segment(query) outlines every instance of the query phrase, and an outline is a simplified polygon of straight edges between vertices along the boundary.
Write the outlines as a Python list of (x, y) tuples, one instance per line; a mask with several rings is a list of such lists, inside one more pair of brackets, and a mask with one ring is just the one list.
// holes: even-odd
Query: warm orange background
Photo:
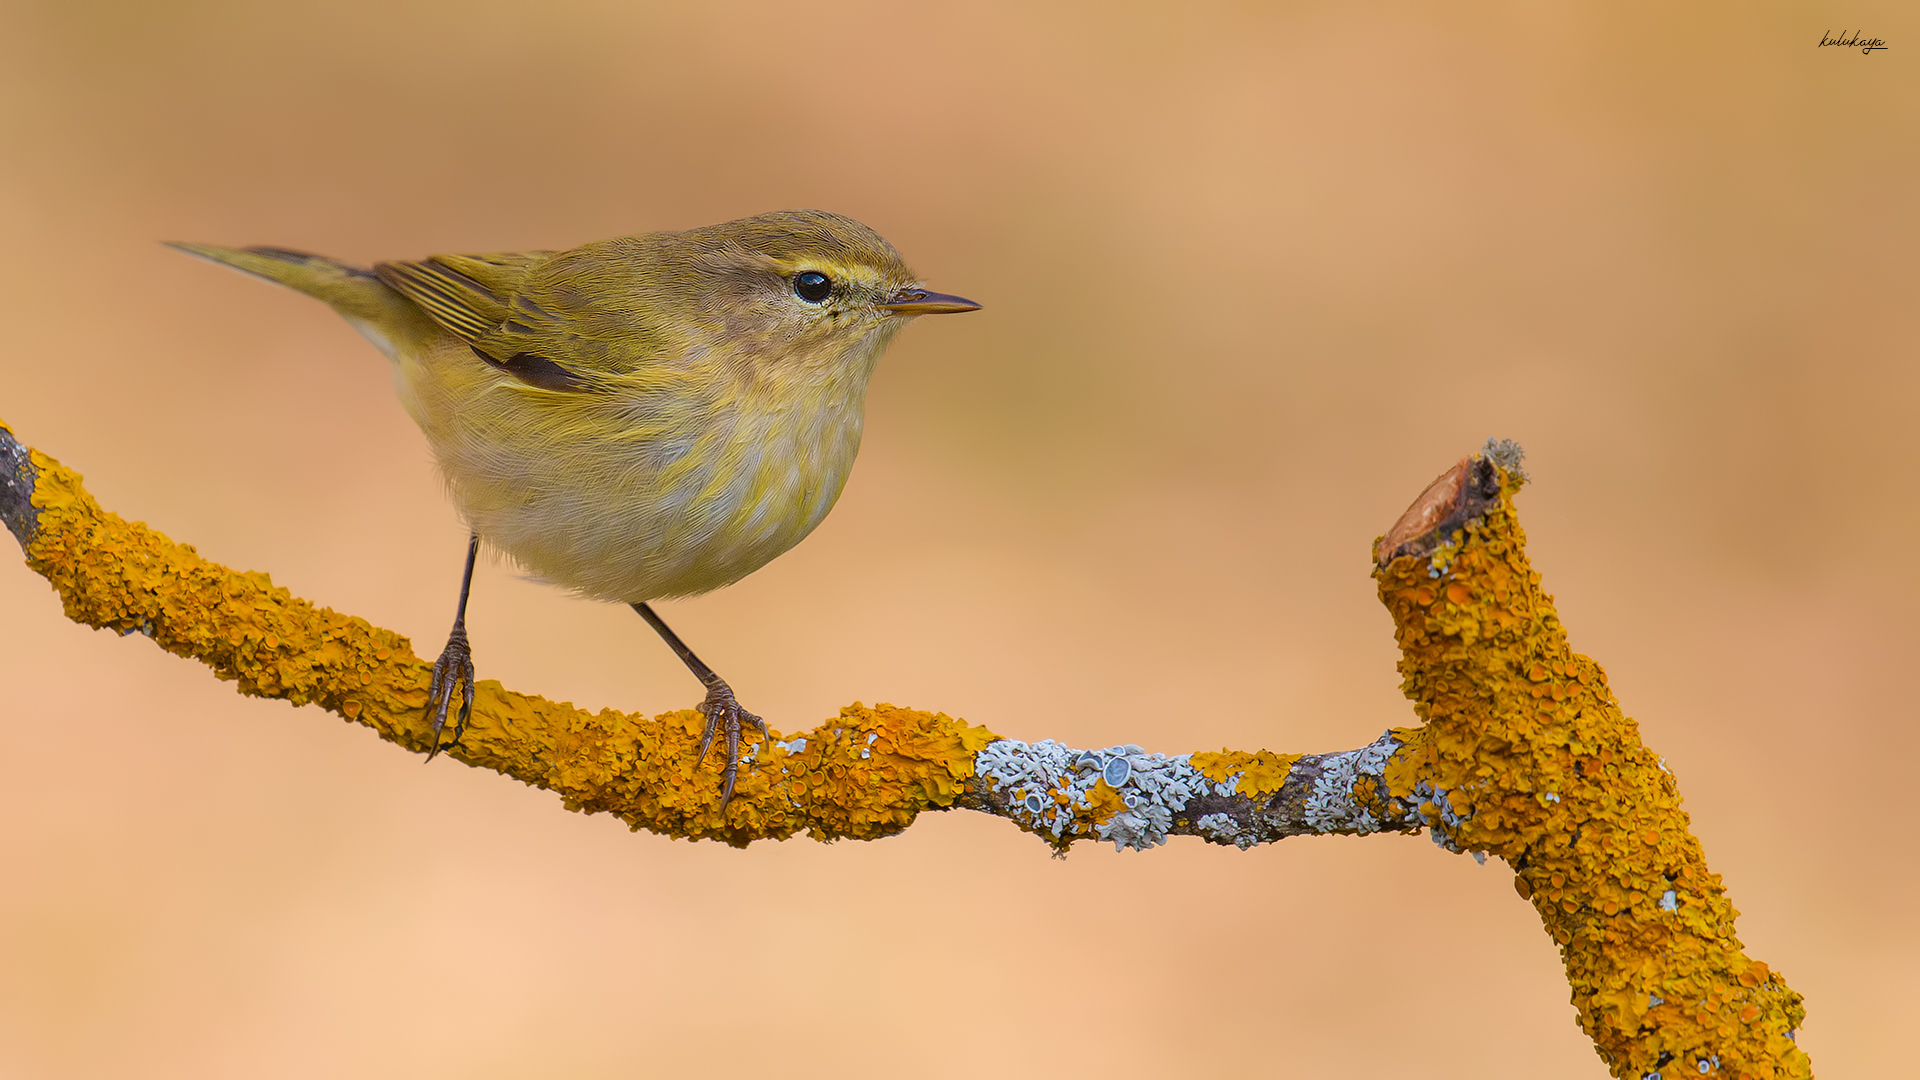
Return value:
[[(853, 698), (944, 710), (1014, 736), (1163, 749), (1348, 749), (1409, 718), (1367, 547), (1430, 478), (1493, 433), (1522, 440), (1538, 483), (1521, 498), (1534, 557), (1574, 634), (1675, 771), (1748, 946), (1808, 997), (1803, 1043), (1826, 1076), (1919, 1076), (1902, 1032), (1920, 1012), (1915, 820), (1920, 344), (1920, 11), (1905, 3), (1487, 4), (902, 4), (26, 3), (0, 6), (0, 413), (24, 439), (83, 471), (106, 506), (437, 651), (451, 614), (464, 539), (375, 352), (320, 305), (159, 248), (161, 238), (303, 247), (356, 260), (550, 246), (802, 205), (871, 222), (936, 286), (984, 300), (985, 313), (911, 327), (876, 379), (865, 454), (837, 511), (805, 545), (741, 585), (665, 613), (776, 727), (806, 728)], [(690, 846), (565, 812), (552, 797), (442, 759), (430, 766), (320, 712), (241, 698), (196, 665), (65, 621), (44, 582), (4, 557), (0, 575), (0, 1077), (1604, 1076), (1574, 1020), (1554, 949), (1502, 867), (1444, 855), (1421, 837), (1295, 841), (1243, 854), (1184, 839), (1146, 856), (1085, 847), (1063, 863), (1000, 820), (941, 814), (884, 843)], [(482, 676), (591, 707), (685, 708), (698, 688), (629, 611), (569, 599), (491, 566), (478, 579), (472, 623)], [(1823, 30), (1884, 36), (1886, 53), (1815, 48)]]

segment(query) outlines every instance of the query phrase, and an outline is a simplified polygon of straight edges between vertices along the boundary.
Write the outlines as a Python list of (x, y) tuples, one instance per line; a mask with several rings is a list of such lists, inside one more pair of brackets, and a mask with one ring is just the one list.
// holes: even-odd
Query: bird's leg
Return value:
[(454, 692), (458, 689), (463, 699), (450, 746), (458, 745), (472, 712), (475, 690), (475, 670), (464, 620), (480, 538), (474, 533), (470, 539), (456, 616), (447, 642), (433, 667), (426, 713), (432, 724), (433, 744), (427, 755), (428, 762), (442, 749), (440, 735), (446, 723)]
[(694, 654), (649, 606), (644, 602), (630, 605), (659, 635), (706, 688), (707, 693), (700, 707), (706, 721), (696, 765), (704, 761), (717, 733), (724, 729), (727, 743), (727, 763), (723, 771), (722, 813), (729, 802), (735, 788), (740, 757), (739, 748), (743, 725), (751, 724), (763, 738), (770, 739), (770, 730), (761, 718), (741, 708), (728, 684)]

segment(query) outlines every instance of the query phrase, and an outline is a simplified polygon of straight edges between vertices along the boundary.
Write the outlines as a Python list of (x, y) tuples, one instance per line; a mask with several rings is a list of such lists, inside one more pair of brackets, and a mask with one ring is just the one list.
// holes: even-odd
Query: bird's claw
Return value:
[(764, 739), (771, 739), (771, 734), (763, 719), (741, 708), (729, 686), (723, 681), (715, 680), (699, 708), (707, 718), (695, 768), (704, 762), (717, 733), (724, 731), (727, 745), (727, 762), (722, 772), (723, 788), (720, 809), (723, 814), (735, 789), (740, 758), (740, 742), (744, 725), (752, 725)]
[[(432, 669), (426, 713), (431, 722), (434, 740), (425, 760), (430, 761), (444, 748), (458, 745), (472, 712), (475, 690), (475, 671), (468, 638), (463, 626), (456, 626)], [(455, 722), (452, 740), (443, 747), (440, 737), (447, 720), (455, 690), (461, 693), (462, 705)]]

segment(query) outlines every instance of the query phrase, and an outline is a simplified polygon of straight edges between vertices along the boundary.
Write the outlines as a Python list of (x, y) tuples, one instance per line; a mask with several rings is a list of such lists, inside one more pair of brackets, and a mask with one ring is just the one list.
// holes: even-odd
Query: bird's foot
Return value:
[[(475, 670), (468, 638), (463, 626), (456, 624), (432, 671), (426, 713), (432, 725), (433, 743), (427, 755), (428, 762), (444, 748), (458, 745), (472, 712), (475, 690)], [(456, 690), (461, 693), (462, 703), (454, 728), (452, 740), (443, 746), (440, 739)]]
[(720, 809), (723, 814), (735, 789), (740, 758), (740, 742), (744, 725), (752, 725), (764, 739), (771, 739), (770, 730), (761, 718), (741, 708), (729, 686), (716, 676), (699, 708), (707, 719), (695, 767), (704, 762), (717, 733), (725, 731), (728, 761), (723, 770), (723, 789)]

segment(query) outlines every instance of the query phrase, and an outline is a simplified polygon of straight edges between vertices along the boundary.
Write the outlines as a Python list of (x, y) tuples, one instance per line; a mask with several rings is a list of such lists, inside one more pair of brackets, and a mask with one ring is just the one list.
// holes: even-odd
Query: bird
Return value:
[[(426, 759), (458, 743), (473, 710), (475, 670), (465, 619), (476, 558), (484, 542), (538, 580), (588, 598), (630, 605), (703, 685), (704, 728), (695, 766), (703, 765), (718, 733), (727, 741), (719, 810), (734, 796), (745, 729), (771, 739), (765, 720), (741, 707), (731, 686), (689, 648), (652, 609), (651, 601), (697, 595), (737, 582), (802, 541), (836, 503), (860, 447), (868, 383), (882, 354), (901, 328), (917, 316), (979, 311), (978, 302), (928, 289), (880, 234), (853, 218), (818, 210), (786, 210), (691, 229), (624, 236), (566, 250), (435, 256), (359, 268), (322, 256), (276, 247), (234, 248), (172, 241), (170, 247), (295, 289), (329, 305), (388, 357), (400, 401), (422, 432), (470, 536), (453, 627), (432, 671), (426, 711), (433, 733)], [(450, 741), (442, 738), (455, 695), (462, 700)]]

